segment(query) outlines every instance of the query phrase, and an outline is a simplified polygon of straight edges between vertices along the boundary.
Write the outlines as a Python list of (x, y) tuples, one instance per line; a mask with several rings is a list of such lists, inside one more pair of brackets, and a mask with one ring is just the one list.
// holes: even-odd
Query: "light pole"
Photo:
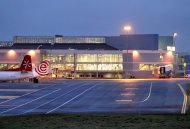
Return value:
[(187, 64), (185, 63), (183, 63), (184, 76), (185, 79), (186, 73), (186, 68)]
[[(129, 25), (127, 25), (123, 27), (123, 29), (126, 33), (126, 42), (128, 39), (128, 35), (129, 33), (132, 29), (133, 28)], [(128, 69), (128, 51), (129, 47), (128, 49), (128, 43), (126, 43), (127, 50), (126, 61), (126, 78), (128, 74), (129, 76)]]
[(173, 35), (173, 47), (174, 45), (174, 48), (176, 43), (174, 42), (176, 42), (175, 39), (178, 34), (176, 33), (178, 32), (174, 32)]

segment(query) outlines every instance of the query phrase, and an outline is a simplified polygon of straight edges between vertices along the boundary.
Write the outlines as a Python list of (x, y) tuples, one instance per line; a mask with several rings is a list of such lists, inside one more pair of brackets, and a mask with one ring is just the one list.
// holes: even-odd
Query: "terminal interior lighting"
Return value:
[(172, 51), (168, 51), (167, 54), (168, 56), (172, 56), (173, 55)]

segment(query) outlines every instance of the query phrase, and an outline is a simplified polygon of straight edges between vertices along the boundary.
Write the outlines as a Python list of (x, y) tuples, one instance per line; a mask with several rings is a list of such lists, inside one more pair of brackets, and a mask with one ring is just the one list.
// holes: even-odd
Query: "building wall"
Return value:
[(132, 50), (126, 51), (128, 50), (124, 50), (123, 53), (123, 72), (124, 78), (129, 78), (130, 76), (134, 76), (137, 78), (144, 78), (155, 77), (152, 74), (153, 69), (159, 66), (161, 66), (169, 64), (173, 64), (173, 60), (174, 58), (173, 53), (165, 51), (151, 51), (145, 50), (147, 51), (140, 50), (142, 51), (136, 51), (139, 52), (135, 55)]
[(159, 48), (157, 49), (162, 50), (167, 50), (167, 46), (173, 46), (174, 45), (173, 42), (174, 44), (173, 37), (174, 36), (159, 36)]
[(118, 36), (106, 37), (106, 42), (107, 44), (112, 46), (120, 50), (158, 50), (158, 35), (156, 34), (136, 34), (134, 35), (124, 35)]

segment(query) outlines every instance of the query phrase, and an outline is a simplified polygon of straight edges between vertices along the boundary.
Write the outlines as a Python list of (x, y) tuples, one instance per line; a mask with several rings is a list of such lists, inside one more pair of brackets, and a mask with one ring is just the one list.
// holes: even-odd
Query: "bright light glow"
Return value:
[(29, 55), (34, 56), (36, 52), (33, 50), (31, 50), (27, 53), (29, 53)]
[(133, 52), (133, 56), (135, 56), (135, 57), (139, 55), (139, 52), (135, 50)]
[(17, 53), (13, 50), (9, 50), (8, 53), (10, 56), (13, 56)]
[(124, 30), (128, 32), (132, 30), (130, 29), (132, 29), (130, 25), (126, 25), (128, 26), (124, 26)]
[(170, 51), (175, 51), (175, 47), (173, 46), (167, 46), (167, 50)]
[(168, 56), (172, 56), (173, 55), (172, 51), (168, 51), (167, 54)]
[(175, 31), (173, 34), (174, 39), (177, 35), (178, 35)]

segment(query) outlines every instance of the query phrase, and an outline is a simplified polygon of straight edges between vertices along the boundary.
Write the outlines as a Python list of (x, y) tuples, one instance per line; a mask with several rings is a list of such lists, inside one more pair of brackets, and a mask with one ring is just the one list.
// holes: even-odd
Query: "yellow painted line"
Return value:
[(19, 97), (21, 96), (0, 96), (0, 99), (14, 99)]
[(186, 113), (187, 103), (187, 96), (185, 91), (181, 85), (179, 83), (178, 85), (183, 94), (184, 98), (183, 104), (182, 108), (181, 113), (184, 114)]
[(36, 91), (38, 90), (30, 89), (0, 89), (0, 91), (14, 92), (31, 92)]
[(132, 100), (116, 100), (116, 102), (132, 102)]

